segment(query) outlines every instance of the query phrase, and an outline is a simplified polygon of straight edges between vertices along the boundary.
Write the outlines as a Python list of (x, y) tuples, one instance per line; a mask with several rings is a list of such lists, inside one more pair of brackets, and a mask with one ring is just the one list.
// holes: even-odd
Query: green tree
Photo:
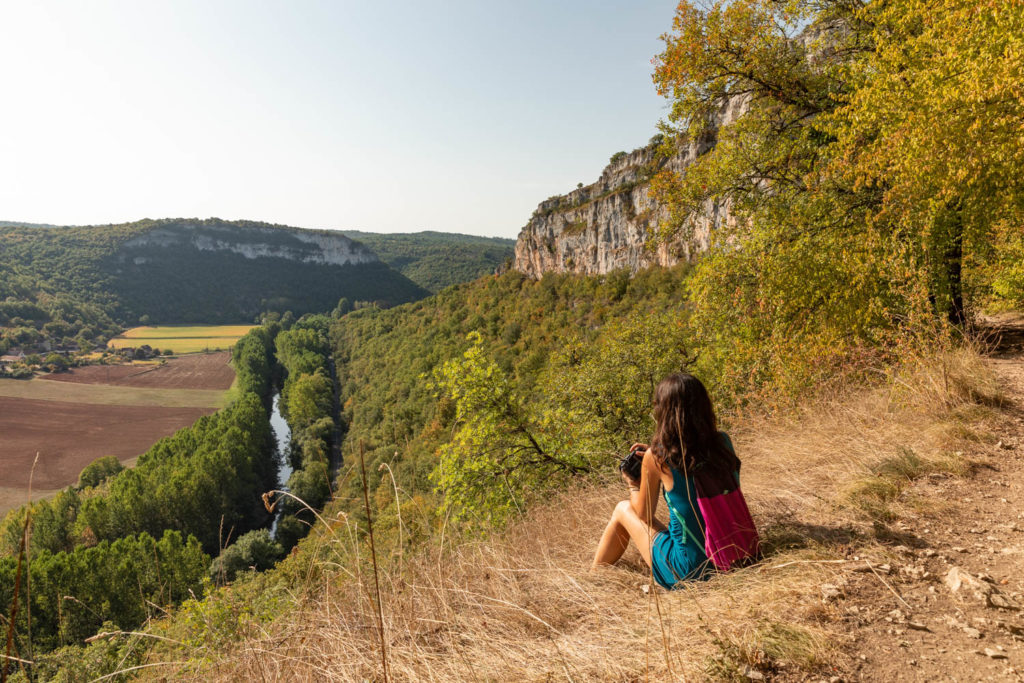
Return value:
[(538, 383), (549, 409), (544, 412), (544, 420), (551, 430), (562, 430), (566, 435), (562, 448), (577, 461), (610, 463), (627, 452), (630, 444), (648, 439), (652, 431), (651, 404), (654, 388), (667, 374), (685, 370), (694, 361), (687, 353), (685, 315), (680, 311), (637, 312), (613, 321), (602, 329), (596, 339), (574, 339), (562, 345)]
[[(179, 532), (165, 531), (158, 540), (145, 533), (98, 544), (92, 547), (78, 546), (71, 551), (54, 553), (45, 550), (33, 556), (30, 568), (31, 597), (24, 591), (19, 594), (19, 601), (31, 600), (33, 650), (46, 652), (61, 646), (75, 644), (94, 634), (104, 621), (111, 621), (120, 630), (132, 630), (167, 607), (180, 602), (198, 589), (210, 561), (194, 538), (184, 539)], [(0, 558), (0, 604), (11, 605), (13, 598), (14, 576), (17, 570), (16, 557)], [(16, 632), (21, 639), (29, 632), (27, 621), (29, 612), (24, 602), (18, 612)], [(25, 643), (19, 643), (19, 649), (26, 652)]]
[(30, 548), (32, 553), (47, 551), (55, 553), (71, 549), (76, 545), (77, 537), (74, 527), (77, 514), (81, 504), (81, 498), (75, 490), (69, 487), (60, 491), (51, 499), (38, 501), (29, 506), (25, 506), (11, 511), (5, 516), (0, 531), (0, 555), (9, 556), (16, 556), (20, 546), (27, 515), (31, 512), (30, 531)]
[(914, 236), (873, 220), (884, 198), (878, 187), (861, 184), (841, 170), (845, 162), (833, 121), (838, 108), (859, 88), (850, 66), (872, 58), (871, 22), (858, 3), (835, 0), (780, 3), (769, 0), (740, 0), (703, 7), (684, 1), (678, 7), (672, 33), (665, 36), (666, 50), (658, 58), (655, 77), (660, 92), (673, 102), (666, 129), (678, 143), (715, 143), (682, 175), (665, 170), (654, 182), (654, 194), (669, 206), (671, 216), (661, 233), (691, 235), (712, 206), (728, 208), (731, 220), (714, 226), (709, 254), (698, 263), (688, 285), (694, 338), (703, 342), (696, 368), (704, 376), (715, 377), (730, 390), (719, 397), (771, 389), (789, 395), (863, 366), (867, 357), (884, 362), (887, 350), (911, 340), (933, 339), (936, 331), (927, 302), (938, 290), (926, 277), (920, 243)]
[(353, 310), (351, 303), (347, 297), (341, 297), (332, 313), (333, 317), (338, 318), (342, 317)]
[(211, 563), (209, 573), (213, 579), (223, 582), (230, 582), (235, 580), (237, 574), (250, 568), (261, 571), (271, 568), (285, 555), (281, 545), (273, 540), (266, 529), (258, 529), (244, 534), (222, 551), (220, 555)]
[(1016, 248), (1024, 215), (1024, 126), (1024, 6), (1017, 2), (981, 3), (958, 0), (899, 0), (864, 4), (855, 17), (871, 31), (866, 34), (870, 49), (850, 62), (847, 77), (851, 87), (839, 99), (840, 105), (825, 121), (827, 131), (837, 139), (832, 171), (860, 193), (875, 192), (880, 198), (869, 219), (880, 228), (907, 235), (917, 249), (929, 279), (929, 293), (937, 311), (959, 326), (968, 320), (973, 299), (987, 297), (994, 276), (997, 281), (1007, 268), (999, 252)]
[(289, 381), (283, 394), (288, 420), (293, 431), (301, 432), (318, 421), (321, 417), (329, 414), (333, 401), (333, 384), (322, 368), (318, 368), (313, 374), (300, 374)]
[[(446, 362), (434, 372), (433, 378), (438, 393), (454, 401), (457, 430), (451, 442), (440, 447), (440, 459), (432, 478), (444, 496), (444, 507), (452, 512), (455, 519), (471, 519), (479, 523), (489, 524), (503, 521), (521, 505), (518, 499), (522, 491), (532, 486), (542, 486), (558, 474), (574, 474), (589, 471), (590, 462), (561, 455), (557, 441), (560, 425), (546, 425), (540, 416), (533, 414), (525, 397), (516, 391), (513, 382), (484, 352), (481, 334), (474, 332), (469, 335), (471, 346), (458, 358)], [(551, 434), (545, 427), (555, 427)]]
[(1017, 3), (905, 0), (882, 2), (737, 0), (704, 6), (682, 2), (654, 75), (660, 92), (673, 102), (666, 128), (680, 142), (714, 146), (681, 175), (666, 170), (655, 181), (654, 192), (671, 210), (661, 234), (689, 234), (713, 204), (730, 209), (730, 220), (714, 229), (711, 256), (700, 261), (690, 285), (696, 338), (714, 340), (701, 355), (700, 366), (735, 387), (784, 386), (791, 392), (828, 378), (842, 368), (862, 367), (867, 354), (884, 363), (888, 352), (910, 344), (932, 343), (947, 332), (942, 323), (965, 324), (973, 307), (993, 295), (1012, 300), (1019, 263), (1007, 255), (1019, 248), (1022, 213), (1021, 93), (1021, 31), (1024, 9)]
[(61, 372), (67, 370), (69, 364), (63, 355), (56, 353), (49, 353), (43, 361), (43, 365), (51, 372)]
[[(288, 490), (310, 507), (316, 509), (322, 508), (330, 495), (330, 482), (326, 462), (307, 462), (304, 467), (293, 472), (287, 483)], [(285, 498), (284, 509), (287, 514), (293, 514), (312, 523), (309, 511), (302, 505), (290, 498)]]
[(109, 478), (115, 475), (125, 468), (115, 456), (103, 456), (95, 460), (83, 469), (79, 477), (77, 488), (81, 489), (98, 486)]

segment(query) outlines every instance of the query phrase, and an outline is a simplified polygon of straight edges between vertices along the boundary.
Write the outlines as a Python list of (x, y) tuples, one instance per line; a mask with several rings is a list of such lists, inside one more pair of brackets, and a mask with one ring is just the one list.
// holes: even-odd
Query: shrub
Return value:
[(124, 467), (115, 456), (105, 456), (98, 458), (88, 465), (81, 471), (77, 486), (79, 490), (89, 487), (95, 487), (100, 485), (110, 477), (120, 472)]
[(284, 555), (284, 548), (272, 538), (267, 530), (259, 529), (244, 534), (234, 543), (226, 548), (222, 552), (210, 565), (209, 574), (215, 580), (222, 582), (233, 582), (237, 574), (250, 568), (259, 571), (273, 567)]

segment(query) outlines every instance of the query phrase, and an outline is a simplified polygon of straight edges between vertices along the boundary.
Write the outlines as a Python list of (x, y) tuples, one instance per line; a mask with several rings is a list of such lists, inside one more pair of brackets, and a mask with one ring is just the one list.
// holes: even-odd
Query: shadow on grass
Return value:
[(848, 526), (830, 526), (779, 520), (763, 524), (760, 530), (763, 556), (768, 557), (788, 551), (813, 548), (825, 548), (840, 552), (864, 539), (863, 534)]

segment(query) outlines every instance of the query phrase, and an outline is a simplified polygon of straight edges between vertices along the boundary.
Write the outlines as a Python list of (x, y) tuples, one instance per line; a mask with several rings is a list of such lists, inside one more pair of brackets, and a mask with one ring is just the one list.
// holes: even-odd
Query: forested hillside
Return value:
[(170, 219), (119, 225), (59, 228), (1, 227), (0, 235), (0, 323), (4, 347), (36, 344), (43, 340), (80, 348), (103, 343), (121, 326), (135, 325), (141, 320), (151, 323), (211, 323), (250, 322), (263, 311), (292, 311), (294, 315), (329, 310), (341, 299), (388, 306), (422, 297), (427, 292), (380, 261), (371, 251), (339, 234), (240, 221)]
[[(646, 270), (632, 278), (624, 271), (596, 278), (552, 274), (537, 282), (517, 273), (491, 276), (388, 311), (355, 311), (336, 322), (331, 330), (339, 376), (343, 422), (347, 428), (344, 446), (345, 469), (338, 487), (340, 504), (356, 512), (360, 482), (351, 466), (362, 443), (371, 472), (387, 465), (405, 490), (416, 493), (412, 504), (421, 514), (446, 500), (433, 492), (454, 487), (446, 501), (468, 517), (499, 518), (508, 514), (514, 497), (542, 483), (607, 466), (646, 423), (647, 395), (663, 373), (679, 368), (689, 355), (681, 320), (686, 318), (682, 289), (684, 268)], [(449, 475), (480, 479), (451, 481), (434, 478), (438, 449), (450, 443), (455, 429), (473, 417), (459, 400), (472, 400), (473, 382), (493, 383), (492, 405), (479, 405), (482, 431), (489, 430), (493, 458), (506, 454), (509, 459), (462, 467), (453, 453)], [(388, 482), (374, 477), (369, 484), (382, 514), (394, 523), (395, 502)], [(442, 368), (469, 350), (477, 354), (449, 372)], [(513, 486), (495, 486), (491, 477), (499, 469)], [(542, 447), (518, 451), (518, 447), (533, 440)]]
[(492, 274), (512, 257), (514, 240), (429, 231), (413, 233), (397, 233), (385, 234), (346, 230), (345, 234), (368, 246), (386, 263), (422, 287), (432, 292), (437, 292), (451, 285), (470, 281), (487, 274)]
[(35, 223), (15, 221), (0, 221), (0, 228), (7, 227), (43, 228), (48, 228), (61, 227), (56, 225), (51, 224)]

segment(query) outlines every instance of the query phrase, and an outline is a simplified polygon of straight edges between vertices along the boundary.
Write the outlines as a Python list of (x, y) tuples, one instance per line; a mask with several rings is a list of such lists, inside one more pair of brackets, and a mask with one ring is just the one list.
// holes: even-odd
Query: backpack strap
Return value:
[(671, 503), (666, 496), (665, 498), (667, 506), (680, 524), (684, 530), (685, 533), (694, 543), (703, 548), (706, 543), (702, 540), (697, 538), (693, 532), (690, 529), (684, 518)]

